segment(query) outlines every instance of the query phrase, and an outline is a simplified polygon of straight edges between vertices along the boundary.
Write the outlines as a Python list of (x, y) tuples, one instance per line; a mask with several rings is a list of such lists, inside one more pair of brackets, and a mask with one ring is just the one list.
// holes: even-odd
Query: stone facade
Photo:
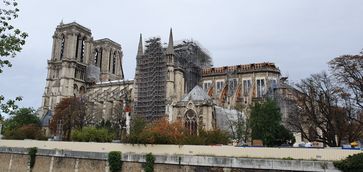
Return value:
[[(168, 117), (170, 122), (181, 120), (190, 131), (195, 134), (200, 127), (209, 130), (216, 129), (217, 124), (226, 123), (215, 120), (228, 118), (219, 118), (214, 107), (233, 109), (238, 103), (248, 107), (254, 100), (258, 100), (272, 92), (277, 88), (280, 78), (280, 70), (272, 63), (264, 63), (219, 67), (210, 67), (211, 63), (204, 63), (210, 58), (200, 46), (192, 41), (185, 41), (175, 46), (171, 29), (167, 47), (162, 46), (159, 38), (154, 38), (146, 41), (145, 51), (141, 35), (136, 59), (137, 63), (135, 75), (135, 81), (125, 81), (122, 63), (123, 54), (121, 45), (107, 38), (98, 40), (93, 39), (91, 30), (74, 22), (67, 24), (60, 23), (57, 27), (53, 36), (53, 45), (51, 57), (48, 61), (48, 71), (45, 89), (39, 114), (42, 116), (44, 126), (48, 125), (55, 106), (64, 98), (74, 96), (84, 97), (89, 101), (88, 113), (100, 119), (112, 120), (111, 116), (115, 111), (115, 106), (120, 105), (127, 110), (126, 117), (126, 122), (128, 126), (132, 115), (138, 115), (152, 120), (161, 117)], [(126, 100), (133, 100), (128, 105)]]
[[(85, 94), (88, 87), (98, 81), (105, 81), (120, 80), (124, 78), (121, 64), (122, 62), (122, 51), (120, 45), (108, 39), (103, 39), (94, 41), (90, 30), (74, 22), (67, 24), (62, 24), (58, 25), (53, 36), (53, 45), (51, 58), (48, 62), (48, 71), (45, 89), (42, 102), (42, 109), (45, 111), (55, 108), (56, 104), (60, 102), (62, 98), (76, 95), (76, 96)], [(101, 71), (99, 78), (95, 78), (95, 80), (87, 80), (86, 71), (94, 66), (97, 66)]]
[(272, 63), (255, 63), (257, 64), (252, 64), (231, 66), (219, 67), (203, 69), (202, 74), (202, 79), (201, 83), (204, 89), (213, 99), (216, 104), (222, 107), (231, 108), (235, 107), (236, 104), (240, 102), (245, 105), (249, 105), (254, 101), (252, 100), (260, 99), (273, 92), (278, 86), (280, 78), (280, 70)]
[[(48, 70), (45, 89), (42, 100), (41, 107), (38, 112), (41, 119), (45, 134), (49, 136), (50, 134), (48, 127), (53, 112), (57, 104), (64, 98), (75, 96), (87, 100), (87, 113), (94, 116), (97, 121), (106, 120), (110, 120), (116, 106), (121, 104), (123, 108), (127, 106), (124, 102), (125, 99), (131, 99), (131, 92), (134, 81), (125, 81), (122, 65), (123, 54), (121, 45), (107, 38), (96, 40), (93, 39), (91, 30), (74, 22), (67, 24), (61, 22), (56, 28), (53, 37), (53, 45), (50, 60), (48, 60)], [(130, 115), (128, 110), (125, 117), (129, 119)]]
[(215, 105), (210, 97), (205, 93), (201, 87), (197, 85), (197, 86), (192, 89), (184, 98), (176, 103), (168, 107), (170, 108), (169, 117), (170, 121), (175, 121), (180, 120), (188, 130), (190, 133), (188, 134), (198, 134), (198, 129), (212, 130), (216, 128), (216, 116), (214, 107)]

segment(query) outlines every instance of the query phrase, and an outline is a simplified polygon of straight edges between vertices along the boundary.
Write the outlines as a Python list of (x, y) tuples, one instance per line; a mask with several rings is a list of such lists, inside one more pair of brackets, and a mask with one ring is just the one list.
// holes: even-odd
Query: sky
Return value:
[(136, 65), (136, 56), (139, 34), (142, 33), (145, 39), (157, 36), (164, 42), (168, 41), (169, 28), (173, 28), (174, 40), (192, 39), (198, 41), (204, 48), (208, 50), (213, 59), (214, 66), (221, 66), (265, 62), (273, 62), (279, 67), (283, 76), (288, 76), (290, 81), (297, 82), (311, 75), (328, 69), (327, 62), (335, 57), (345, 54), (357, 54), (363, 49), (363, 1), (357, 0), (257, 0), (252, 1), (238, 0), (105, 0), (101, 1), (89, 0), (18, 0), (20, 10), (19, 18), (14, 21), (14, 25), (29, 34), (27, 41), (21, 53), (11, 60), (13, 67), (4, 69), (4, 71), (0, 76), (0, 93), (9, 99), (18, 96), (23, 96), (23, 101), (19, 103), (20, 106), (38, 108), (44, 91), (47, 68), (47, 61), (50, 57), (52, 44), (52, 36), (56, 27), (60, 22), (69, 23), (74, 21), (90, 29), (94, 39), (109, 38), (121, 44), (123, 52), (123, 67), (126, 79), (133, 79)]

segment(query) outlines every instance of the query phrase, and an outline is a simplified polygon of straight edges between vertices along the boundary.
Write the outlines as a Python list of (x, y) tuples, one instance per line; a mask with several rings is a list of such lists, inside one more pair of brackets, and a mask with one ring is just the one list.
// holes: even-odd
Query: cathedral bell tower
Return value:
[(91, 52), (92, 40), (93, 40), (90, 29), (84, 27), (75, 22), (64, 25), (62, 21), (57, 27), (53, 37), (53, 42), (51, 58), (48, 62), (48, 69), (45, 90), (42, 100), (42, 106), (44, 111), (48, 110), (52, 110), (55, 108), (56, 104), (60, 102), (62, 98), (68, 97), (76, 95), (77, 96), (85, 93), (86, 84), (85, 79), (87, 63), (91, 60), (89, 59)]

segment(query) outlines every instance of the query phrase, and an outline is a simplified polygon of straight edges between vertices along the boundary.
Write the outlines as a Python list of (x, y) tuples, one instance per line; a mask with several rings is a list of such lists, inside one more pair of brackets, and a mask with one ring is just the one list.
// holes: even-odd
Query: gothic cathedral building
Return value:
[(47, 127), (57, 104), (64, 98), (71, 97), (82, 97), (88, 101), (87, 112), (101, 120), (112, 120), (112, 116), (115, 112), (114, 107), (118, 105), (122, 106), (126, 113), (126, 128), (130, 128), (130, 121), (135, 115), (150, 121), (166, 117), (171, 122), (178, 120), (182, 121), (191, 134), (198, 134), (197, 129), (202, 128), (209, 130), (217, 128), (228, 128), (228, 120), (235, 120), (236, 111), (230, 111), (238, 104), (249, 105), (255, 100), (267, 95), (277, 89), (280, 81), (280, 70), (272, 63), (261, 63), (220, 67), (212, 67), (212, 60), (205, 49), (195, 41), (186, 40), (174, 45), (172, 30), (170, 29), (168, 45), (164, 46), (159, 38), (152, 38), (143, 42), (141, 34), (136, 59), (135, 80), (125, 81), (122, 64), (123, 56), (121, 45), (107, 38), (94, 41), (91, 30), (74, 22), (67, 24), (61, 22), (56, 28), (53, 37), (53, 44), (51, 56), (48, 62), (48, 70), (45, 89), (39, 113), (41, 117), (43, 126)]

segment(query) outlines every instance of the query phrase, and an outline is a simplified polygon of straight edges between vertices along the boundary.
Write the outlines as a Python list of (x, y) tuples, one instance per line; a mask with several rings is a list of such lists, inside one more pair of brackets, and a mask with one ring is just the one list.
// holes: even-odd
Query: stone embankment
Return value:
[(23, 141), (5, 140), (0, 140), (0, 171), (25, 171), (29, 170), (28, 163), (29, 159), (28, 148), (37, 147), (38, 151), (34, 167), (32, 172), (41, 171), (53, 172), (60, 171), (104, 171), (108, 172), (107, 153), (111, 151), (122, 151), (123, 171), (142, 171), (142, 167), (145, 160), (145, 154), (150, 153), (154, 154), (156, 159), (155, 164), (155, 171), (159, 172), (182, 171), (213, 171), (217, 172), (228, 171), (332, 171), (339, 171), (333, 167), (332, 161), (341, 159), (353, 154), (363, 152), (358, 150), (324, 149), (286, 148), (246, 148), (227, 146), (202, 146), (180, 145), (139, 145), (108, 143), (91, 143), (69, 142), (36, 141), (28, 140)]

